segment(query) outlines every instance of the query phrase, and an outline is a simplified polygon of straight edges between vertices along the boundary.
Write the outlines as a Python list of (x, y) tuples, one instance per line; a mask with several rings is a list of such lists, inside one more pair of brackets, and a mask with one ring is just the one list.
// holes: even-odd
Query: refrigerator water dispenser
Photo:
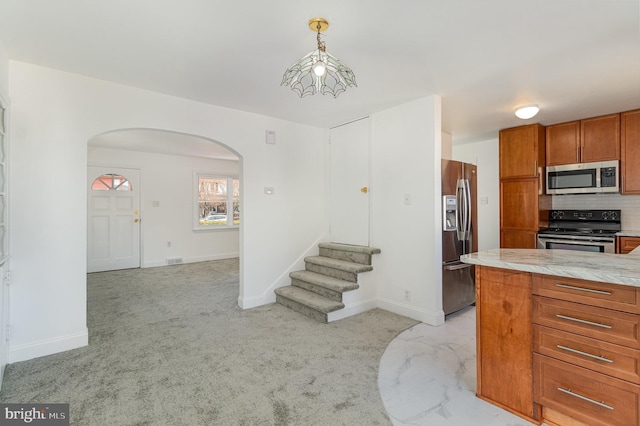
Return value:
[(458, 221), (457, 217), (458, 211), (458, 207), (457, 200), (455, 195), (443, 195), (443, 231), (456, 231)]

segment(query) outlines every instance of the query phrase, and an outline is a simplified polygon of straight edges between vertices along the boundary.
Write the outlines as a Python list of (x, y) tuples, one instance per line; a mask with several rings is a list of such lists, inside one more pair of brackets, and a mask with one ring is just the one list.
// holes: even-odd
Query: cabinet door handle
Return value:
[(585, 324), (599, 327), (609, 329), (613, 327), (608, 325), (589, 321), (576, 318), (559, 314), (556, 314), (556, 317), (559, 318), (568, 320)]
[(596, 405), (610, 410), (614, 410), (614, 407), (611, 406), (604, 403), (604, 401), (600, 402), (584, 396), (571, 391), (570, 389), (564, 389), (558, 386), (557, 390), (585, 401), (589, 402)]
[(574, 286), (563, 284), (557, 283), (556, 286), (557, 287), (587, 292), (605, 295), (610, 296), (613, 294), (610, 292), (600, 290), (585, 288)]
[(538, 192), (539, 195), (543, 195), (544, 194), (543, 181), (543, 176), (544, 170), (543, 172), (542, 167), (541, 167), (539, 168), (538, 169), (538, 183), (539, 187)]
[(561, 345), (556, 345), (558, 349), (559, 349), (574, 353), (588, 357), (602, 361), (610, 363), (613, 363), (613, 360), (600, 356), (595, 355), (585, 352)]

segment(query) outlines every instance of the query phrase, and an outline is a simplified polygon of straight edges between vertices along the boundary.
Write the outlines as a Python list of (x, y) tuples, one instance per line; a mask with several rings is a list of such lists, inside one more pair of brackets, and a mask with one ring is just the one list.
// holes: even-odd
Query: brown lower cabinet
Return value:
[(476, 267), (477, 387), (477, 396), (511, 412), (534, 422), (539, 416), (533, 400), (532, 345), (531, 316), (532, 312), (531, 293), (531, 276), (527, 273), (484, 267)]
[(638, 401), (638, 386), (622, 380), (617, 380), (581, 367), (534, 353), (535, 399), (541, 405), (552, 409), (592, 426), (627, 426), (638, 425), (639, 406)]
[(640, 289), (635, 287), (522, 272), (476, 265), (477, 317), (477, 396), (537, 424), (544, 422), (557, 426), (596, 425), (640, 426)]
[(640, 245), (640, 237), (618, 237), (617, 246), (617, 253), (623, 254), (627, 254), (633, 250)]

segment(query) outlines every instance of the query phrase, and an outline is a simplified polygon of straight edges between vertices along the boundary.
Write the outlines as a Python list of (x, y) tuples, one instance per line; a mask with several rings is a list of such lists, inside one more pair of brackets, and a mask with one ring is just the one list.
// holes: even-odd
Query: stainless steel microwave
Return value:
[(567, 165), (551, 166), (546, 167), (546, 193), (551, 195), (566, 194), (611, 193), (615, 193), (619, 192), (619, 163), (616, 159), (611, 161), (571, 164)]

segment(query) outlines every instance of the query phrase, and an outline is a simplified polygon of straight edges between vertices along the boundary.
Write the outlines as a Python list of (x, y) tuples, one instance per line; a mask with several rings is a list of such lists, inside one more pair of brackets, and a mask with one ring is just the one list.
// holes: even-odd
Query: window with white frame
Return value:
[(196, 173), (194, 181), (195, 191), (194, 197), (195, 201), (195, 229), (218, 229), (238, 226), (240, 222), (240, 186), (238, 177), (201, 173)]

